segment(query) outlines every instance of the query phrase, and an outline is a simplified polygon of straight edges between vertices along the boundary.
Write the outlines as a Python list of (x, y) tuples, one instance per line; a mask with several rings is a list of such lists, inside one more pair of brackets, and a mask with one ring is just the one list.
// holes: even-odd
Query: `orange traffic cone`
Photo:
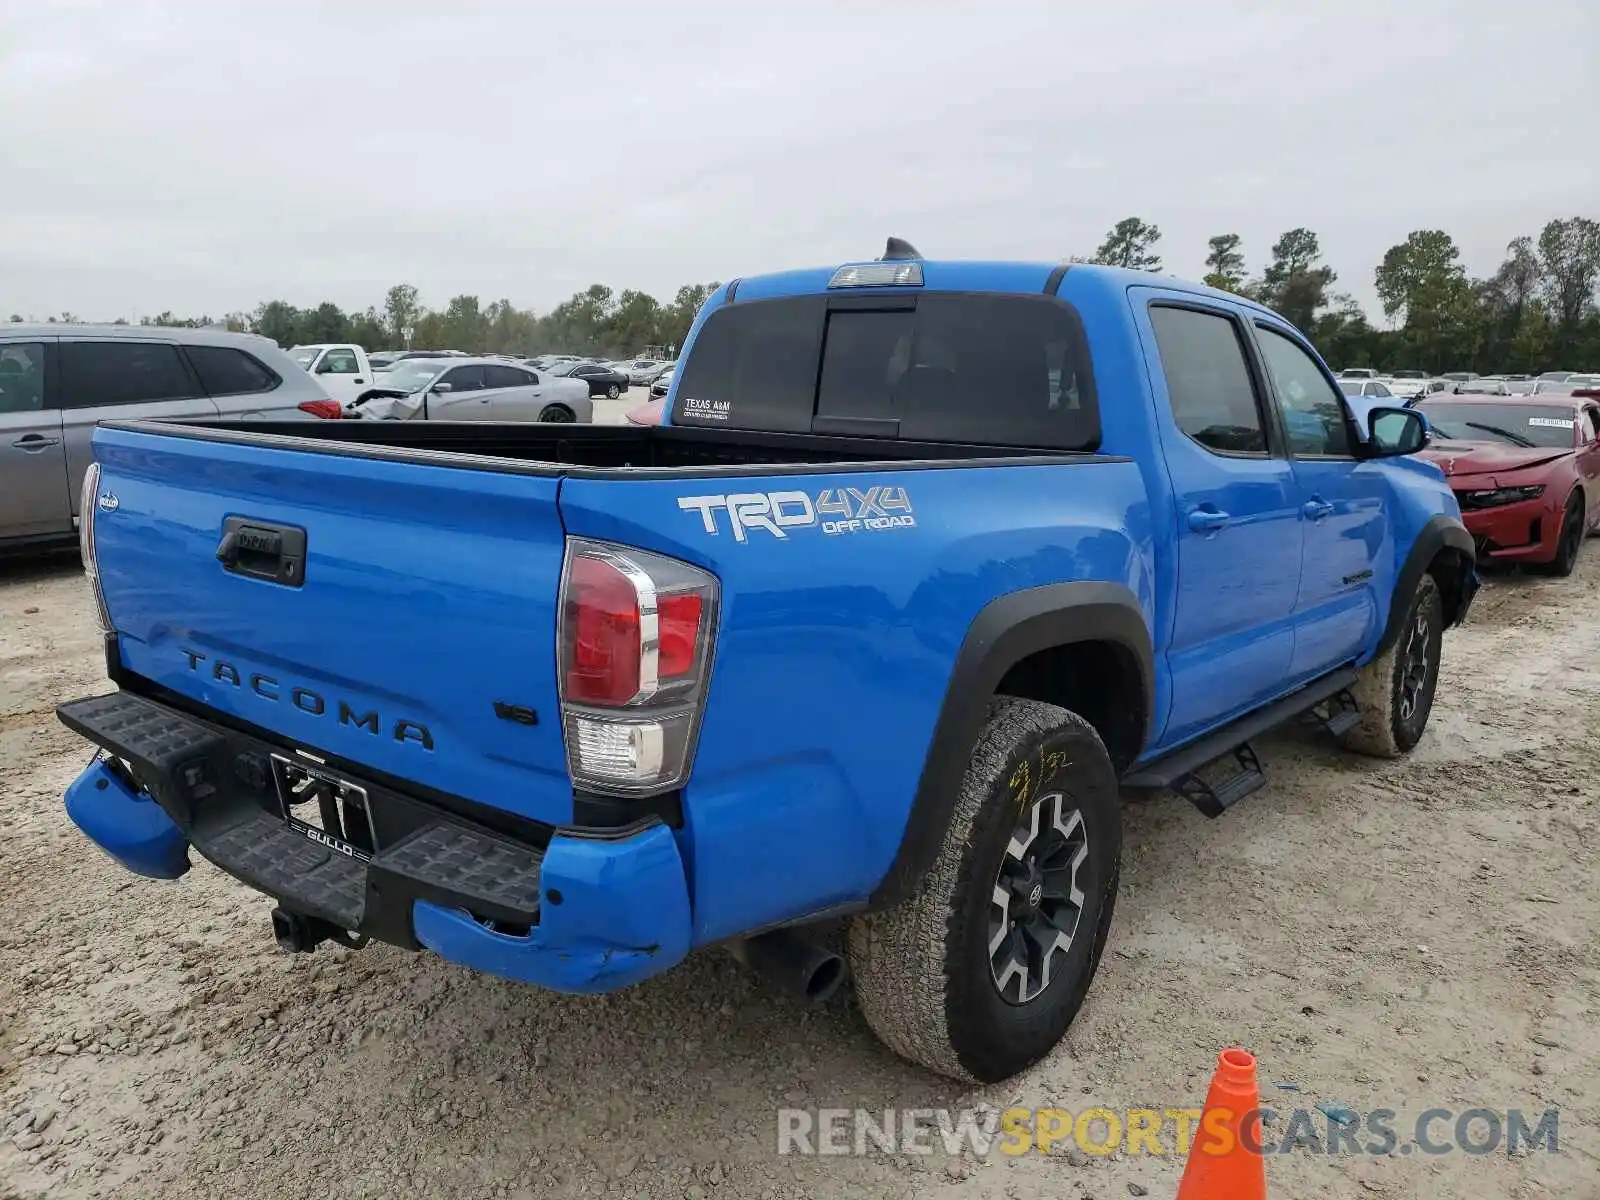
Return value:
[(1265, 1200), (1266, 1192), (1258, 1083), (1255, 1057), (1243, 1049), (1231, 1048), (1221, 1052), (1178, 1191), (1177, 1200)]

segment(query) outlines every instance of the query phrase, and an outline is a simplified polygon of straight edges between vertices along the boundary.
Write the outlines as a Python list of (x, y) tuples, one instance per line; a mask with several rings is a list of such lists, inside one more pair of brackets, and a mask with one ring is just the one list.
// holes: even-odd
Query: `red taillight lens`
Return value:
[(709, 675), (719, 596), (717, 579), (701, 567), (633, 547), (569, 538), (563, 576), (558, 652), (562, 718), (570, 776), (576, 786), (604, 793), (628, 796), (655, 794), (682, 783), (688, 772)]
[(576, 703), (618, 706), (633, 698), (640, 688), (641, 618), (635, 586), (619, 569), (600, 559), (578, 556), (572, 559), (566, 599), (566, 618), (573, 643), (566, 683), (566, 696)]
[(325, 419), (342, 419), (342, 407), (335, 401), (331, 399), (302, 402), (297, 406), (300, 410)]
[(700, 594), (690, 593), (663, 597), (658, 602), (660, 648), (659, 653), (659, 675), (662, 680), (684, 677), (692, 671), (695, 665), (699, 641), (700, 627), (704, 605)]

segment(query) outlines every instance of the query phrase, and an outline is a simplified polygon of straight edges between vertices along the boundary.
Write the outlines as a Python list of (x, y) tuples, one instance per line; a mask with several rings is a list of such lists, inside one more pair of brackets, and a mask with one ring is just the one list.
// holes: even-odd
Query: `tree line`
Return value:
[[(1259, 275), (1250, 277), (1240, 235), (1226, 232), (1209, 238), (1205, 284), (1262, 302), (1308, 333), (1330, 364), (1388, 370), (1410, 368), (1430, 371), (1533, 372), (1548, 369), (1600, 370), (1600, 312), (1595, 301), (1600, 278), (1600, 221), (1577, 217), (1548, 221), (1537, 237), (1521, 236), (1508, 243), (1505, 260), (1489, 278), (1469, 277), (1452, 236), (1441, 230), (1417, 230), (1387, 251), (1375, 272), (1375, 288), (1386, 317), (1398, 323), (1394, 329), (1374, 328), (1352, 296), (1334, 290), (1338, 275), (1323, 262), (1317, 235), (1306, 227), (1290, 230), (1276, 240)], [(1117, 223), (1092, 258), (1079, 260), (1151, 271), (1162, 270), (1159, 227), (1131, 216)]]
[[(618, 293), (596, 283), (543, 315), (515, 307), (507, 298), (484, 304), (477, 295), (457, 295), (441, 310), (423, 306), (416, 287), (401, 283), (389, 288), (382, 306), (347, 312), (331, 301), (302, 309), (285, 300), (265, 301), (252, 311), (187, 317), (168, 312), (138, 319), (145, 326), (219, 327), (266, 336), (284, 346), (334, 342), (358, 344), (369, 350), (403, 348), (457, 349), (478, 353), (566, 352), (613, 358), (636, 353), (647, 347), (681, 347), (696, 313), (719, 284), (715, 282), (681, 286), (670, 304), (663, 304), (648, 294), (628, 289)], [(79, 320), (70, 311), (48, 321), (69, 323)], [(20, 314), (12, 314), (13, 323), (25, 320)]]
[[(1205, 283), (1265, 303), (1307, 333), (1332, 365), (1400, 369), (1534, 372), (1546, 369), (1600, 370), (1600, 316), (1595, 299), (1600, 277), (1600, 221), (1575, 217), (1549, 221), (1538, 235), (1512, 239), (1503, 262), (1487, 279), (1468, 276), (1453, 238), (1443, 230), (1417, 230), (1387, 251), (1374, 273), (1377, 296), (1394, 329), (1375, 328), (1352, 296), (1334, 289), (1339, 276), (1323, 260), (1316, 232), (1302, 227), (1287, 231), (1273, 243), (1258, 275), (1250, 275), (1240, 234), (1226, 233), (1209, 238)], [(370, 350), (405, 346), (485, 352), (562, 352), (617, 358), (651, 347), (681, 346), (696, 313), (718, 283), (684, 285), (666, 305), (644, 292), (612, 289), (597, 282), (541, 316), (502, 299), (484, 305), (476, 295), (455, 295), (443, 309), (429, 309), (409, 283), (390, 287), (381, 306), (347, 312), (329, 301), (304, 309), (282, 299), (263, 302), (252, 311), (188, 318), (166, 312), (139, 320), (146, 325), (213, 326), (262, 334), (284, 345), (352, 341)], [(1159, 227), (1130, 216), (1116, 224), (1092, 257), (1073, 259), (1157, 272), (1162, 269)]]

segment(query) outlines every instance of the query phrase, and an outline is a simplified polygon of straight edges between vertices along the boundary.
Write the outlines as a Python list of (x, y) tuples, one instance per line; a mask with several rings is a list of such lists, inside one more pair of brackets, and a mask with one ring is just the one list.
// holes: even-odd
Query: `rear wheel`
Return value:
[(1560, 577), (1570, 576), (1574, 571), (1585, 536), (1585, 510), (1581, 493), (1575, 493), (1569, 500), (1564, 513), (1561, 533), (1554, 558), (1549, 563), (1539, 564), (1537, 569), (1542, 573)]
[(538, 420), (542, 422), (561, 423), (571, 423), (575, 421), (575, 417), (572, 411), (564, 406), (558, 405), (548, 405), (540, 412)]
[(614, 400), (619, 398), (620, 394), (620, 388), (614, 383), (609, 385), (606, 391), (607, 398)]
[(1442, 651), (1443, 603), (1438, 583), (1431, 574), (1424, 574), (1410, 601), (1400, 635), (1389, 649), (1362, 668), (1352, 691), (1360, 716), (1359, 723), (1341, 738), (1347, 748), (1377, 757), (1394, 758), (1412, 749), (1420, 739), (1428, 721), (1437, 685)]
[(1085, 998), (1109, 930), (1119, 877), (1121, 817), (1115, 771), (1096, 731), (1075, 713), (1041, 702), (1001, 696), (994, 701), (967, 768), (937, 860), (916, 895), (892, 909), (857, 918), (850, 929), (849, 950), (858, 1002), (873, 1031), (893, 1051), (943, 1075), (986, 1082), (1007, 1078), (1044, 1057), (1058, 1043)]

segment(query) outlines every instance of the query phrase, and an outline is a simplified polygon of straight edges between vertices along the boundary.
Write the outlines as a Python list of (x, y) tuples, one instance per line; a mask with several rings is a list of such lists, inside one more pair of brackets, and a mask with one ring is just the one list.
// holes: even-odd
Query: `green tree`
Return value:
[(1456, 300), (1466, 288), (1466, 275), (1459, 261), (1459, 251), (1451, 236), (1440, 230), (1413, 231), (1404, 242), (1390, 248), (1375, 272), (1376, 289), (1386, 315), (1392, 319), (1403, 313), (1408, 324), (1423, 318)]
[(442, 340), (442, 348), (459, 349), (471, 352), (483, 351), (488, 329), (488, 324), (477, 296), (463, 294), (452, 298), (442, 315), (442, 324), (438, 334)]
[(1375, 332), (1368, 323), (1364, 313), (1353, 297), (1341, 293), (1330, 298), (1327, 309), (1316, 317), (1312, 324), (1305, 330), (1326, 360), (1338, 367), (1375, 365), (1381, 350)]
[(417, 290), (413, 285), (403, 283), (392, 286), (387, 292), (384, 303), (384, 312), (395, 348), (407, 345), (405, 331), (414, 327), (421, 314)]
[(1459, 259), (1459, 250), (1450, 235), (1439, 230), (1412, 231), (1406, 241), (1390, 248), (1375, 272), (1376, 289), (1387, 317), (1405, 316), (1399, 350), (1408, 360), (1405, 365), (1445, 371), (1447, 362), (1460, 360), (1476, 342), (1480, 325), (1473, 292)]
[(1594, 306), (1596, 285), (1600, 280), (1600, 222), (1585, 218), (1551, 220), (1543, 229), (1538, 240), (1538, 256), (1543, 275), (1543, 293), (1555, 325), (1555, 341), (1558, 354), (1568, 355), (1575, 351), (1580, 325)]
[(1241, 290), (1245, 276), (1245, 260), (1240, 248), (1243, 239), (1238, 234), (1230, 233), (1211, 237), (1208, 242), (1209, 252), (1206, 261), (1208, 272), (1203, 280), (1210, 287), (1237, 293)]
[(1091, 261), (1100, 264), (1156, 272), (1162, 269), (1162, 259), (1153, 249), (1161, 237), (1159, 228), (1136, 217), (1129, 217), (1118, 222), (1111, 230)]
[[(1493, 276), (1474, 285), (1475, 302), (1482, 335), (1478, 359), (1469, 362), (1474, 369), (1527, 371), (1543, 360), (1549, 338), (1549, 321), (1539, 297), (1543, 274), (1533, 239), (1525, 236), (1513, 239), (1507, 246), (1507, 256)], [(1469, 359), (1457, 358), (1454, 365), (1468, 364)]]
[(286, 300), (269, 300), (262, 304), (258, 304), (250, 319), (250, 329), (264, 337), (268, 337), (282, 346), (292, 346), (300, 339), (296, 336), (300, 325), (300, 310)]
[(384, 315), (379, 313), (375, 308), (369, 307), (365, 312), (358, 314), (350, 314), (344, 340), (361, 345), (364, 349), (371, 351), (390, 347), (388, 326)]
[(662, 313), (662, 321), (657, 341), (660, 345), (681, 348), (697, 315), (711, 295), (721, 287), (720, 281), (704, 284), (683, 285), (679, 288), (673, 301)]
[(1284, 233), (1271, 248), (1271, 259), (1254, 291), (1255, 298), (1278, 312), (1298, 328), (1310, 329), (1317, 313), (1325, 305), (1328, 289), (1337, 277), (1332, 269), (1319, 263), (1321, 255), (1319, 242), (1315, 233), (1306, 228), (1297, 228)]
[(656, 344), (662, 326), (662, 310), (655, 298), (639, 291), (626, 290), (620, 294), (606, 327), (603, 349), (612, 356), (637, 353), (647, 346)]
[(349, 319), (337, 305), (331, 302), (323, 302), (314, 309), (303, 312), (296, 331), (298, 339), (304, 343), (343, 343), (349, 341)]

